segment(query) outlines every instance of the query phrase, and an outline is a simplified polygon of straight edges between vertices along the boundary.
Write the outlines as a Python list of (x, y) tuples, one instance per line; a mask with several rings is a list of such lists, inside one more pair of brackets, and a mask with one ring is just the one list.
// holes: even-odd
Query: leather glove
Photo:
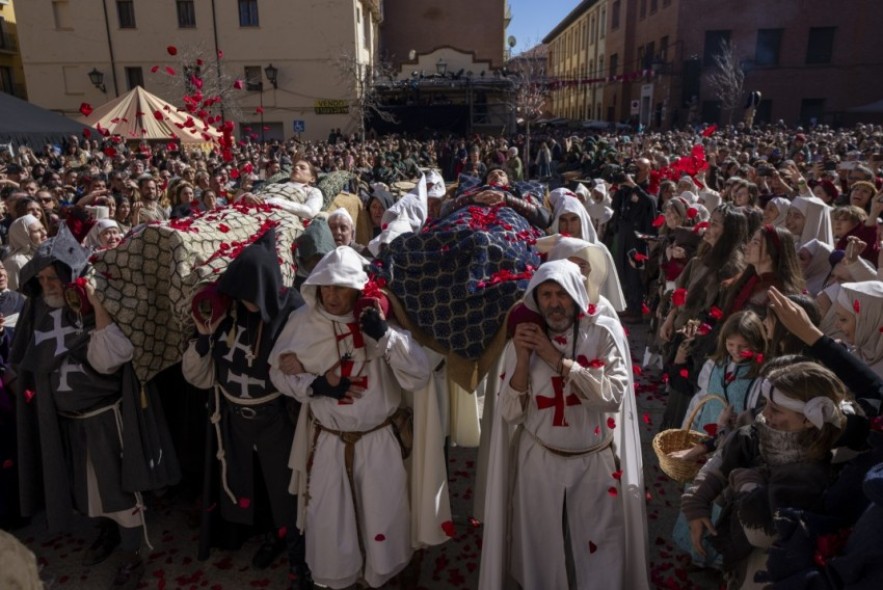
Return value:
[(312, 396), (323, 396), (330, 397), (337, 400), (341, 400), (346, 394), (351, 384), (350, 380), (345, 377), (341, 377), (340, 382), (337, 386), (332, 386), (324, 375), (319, 375), (311, 384)]
[(381, 317), (379, 311), (375, 308), (366, 308), (360, 318), (360, 330), (378, 342), (384, 335), (388, 328), (388, 324), (386, 320)]

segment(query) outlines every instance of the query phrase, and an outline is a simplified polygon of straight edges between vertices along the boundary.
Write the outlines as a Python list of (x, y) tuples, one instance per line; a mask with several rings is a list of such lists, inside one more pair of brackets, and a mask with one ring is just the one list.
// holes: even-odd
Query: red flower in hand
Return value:
[(673, 292), (672, 297), (672, 304), (677, 307), (683, 306), (686, 302), (687, 294), (687, 290), (683, 288), (678, 288)]

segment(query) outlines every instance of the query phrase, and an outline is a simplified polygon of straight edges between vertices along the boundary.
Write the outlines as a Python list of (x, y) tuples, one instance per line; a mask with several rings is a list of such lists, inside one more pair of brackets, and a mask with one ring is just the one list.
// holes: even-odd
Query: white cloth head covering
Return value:
[(834, 241), (830, 214), (831, 210), (829, 206), (815, 196), (804, 196), (800, 195), (791, 200), (791, 205), (803, 214), (805, 218), (804, 230), (798, 240), (798, 245), (802, 245), (813, 239), (817, 239), (832, 246)]
[(591, 268), (589, 275), (585, 280), (587, 292), (591, 303), (598, 303), (600, 295), (608, 300), (616, 311), (624, 311), (627, 305), (623, 294), (615, 265), (609, 250), (601, 243), (594, 244), (581, 239), (565, 236), (556, 235), (543, 238), (537, 241), (537, 247), (540, 252), (548, 251), (548, 261), (567, 259), (571, 257), (577, 257), (588, 262)]
[(547, 262), (541, 265), (529, 282), (524, 297), (525, 306), (535, 312), (539, 312), (533, 293), (540, 285), (548, 281), (553, 281), (559, 284), (568, 294), (574, 302), (577, 310), (584, 312), (588, 309), (589, 301), (584, 281), (578, 266), (565, 259)]
[(384, 213), (382, 219), (382, 232), (368, 243), (368, 250), (375, 256), (379, 254), (381, 246), (390, 243), (404, 233), (417, 232), (422, 228), (428, 217), (427, 179), (425, 175), (422, 175), (414, 189), (392, 205)]
[(816, 239), (812, 239), (799, 249), (805, 250), (811, 255), (811, 261), (804, 271), (804, 277), (808, 291), (814, 298), (822, 290), (825, 281), (829, 275), (831, 270), (829, 259), (833, 247)]
[(29, 228), (32, 224), (41, 223), (39, 219), (29, 213), (15, 219), (10, 226), (8, 234), (9, 246), (10, 248), (7, 257), (18, 253), (33, 253), (37, 247), (30, 239)]
[(328, 216), (329, 222), (333, 217), (340, 216), (344, 217), (348, 220), (351, 227), (355, 227), (354, 221), (347, 209), (341, 207), (331, 212)]
[(814, 397), (805, 402), (788, 396), (784, 391), (776, 389), (768, 379), (764, 379), (761, 383), (761, 391), (764, 398), (784, 408), (801, 414), (819, 430), (828, 422), (839, 427), (841, 416), (834, 401), (827, 396), (821, 395)]
[(581, 236), (574, 236), (593, 243), (598, 241), (597, 234), (586, 209), (576, 196), (572, 192), (565, 189), (555, 189), (550, 194), (550, 202), (553, 207), (553, 220), (549, 230), (550, 235), (559, 233), (559, 217), (565, 213), (573, 213), (579, 216), (581, 223)]
[[(837, 298), (837, 303), (842, 306), (850, 313), (856, 316), (856, 322), (854, 344), (855, 353), (879, 375), (883, 376), (883, 334), (879, 331), (883, 322), (883, 282), (874, 280), (854, 283), (843, 283)], [(857, 301), (858, 313), (855, 308)]]
[(446, 192), (446, 186), (442, 176), (436, 169), (431, 169), (426, 178), (427, 188), (427, 197), (439, 199), (444, 197)]
[(720, 206), (722, 199), (721, 195), (716, 191), (707, 188), (702, 190), (698, 194), (698, 202), (702, 205), (709, 211), (713, 211)]
[(787, 216), (788, 211), (791, 205), (791, 201), (783, 197), (774, 197), (767, 203), (773, 205), (776, 209), (778, 213), (774, 221), (773, 219), (772, 225), (779, 227), (783, 227)]
[(323, 257), (310, 274), (301, 288), (301, 293), (306, 303), (313, 309), (317, 308), (318, 300), (318, 286), (336, 286), (353, 288), (361, 291), (368, 281), (368, 276), (363, 267), (364, 259), (352, 248), (348, 246), (339, 246)]
[(691, 191), (684, 191), (679, 195), (678, 195), (681, 199), (685, 200), (690, 206), (695, 205), (698, 201), (697, 194)]
[(582, 183), (578, 183), (574, 191), (578, 199), (584, 204), (588, 204), (591, 199), (591, 194), (589, 189)]
[(109, 228), (114, 227), (120, 229), (119, 224), (113, 219), (105, 218), (97, 221), (89, 231), (84, 241), (85, 246), (93, 249), (97, 249), (102, 247), (100, 236), (102, 232)]

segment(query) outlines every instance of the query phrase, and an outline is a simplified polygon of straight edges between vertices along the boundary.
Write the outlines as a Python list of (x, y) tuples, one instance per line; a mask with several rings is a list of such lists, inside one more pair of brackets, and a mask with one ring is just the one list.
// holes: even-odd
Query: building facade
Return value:
[(608, 0), (583, 0), (542, 40), (548, 46), (548, 75), (553, 81), (549, 90), (549, 106), (553, 116), (577, 120), (603, 119), (603, 95), (605, 71), (605, 52), (607, 32), (606, 20)]
[(24, 72), (18, 42), (16, 13), (12, 0), (0, 0), (0, 91), (27, 100)]
[[(193, 91), (194, 73), (204, 85), (223, 97), (223, 117), (238, 122), (240, 133), (267, 139), (326, 137), (331, 130), (357, 131), (360, 127), (358, 106), (362, 74), (373, 69), (377, 45), (377, 33), (383, 10), (381, 0), (324, 0), (318, 3), (292, 3), (286, 0), (45, 0), (18, 4), (18, 30), (30, 101), (68, 115), (75, 115), (82, 103), (101, 104), (139, 85), (175, 105), (182, 105), (183, 96)], [(94, 85), (89, 77), (97, 71), (103, 75), (103, 85)], [(275, 72), (275, 81), (266, 77), (270, 65)]]
[[(850, 110), (877, 101), (883, 93), (883, 61), (879, 57), (878, 31), (883, 27), (883, 12), (876, 0), (855, 0), (841, 10), (822, 0), (775, 2), (749, 0), (584, 0), (543, 40), (550, 44), (550, 92), (555, 116), (580, 119), (597, 118), (661, 129), (697, 122), (736, 123), (744, 116), (744, 102), (749, 92), (760, 91), (763, 96), (754, 121), (760, 123), (782, 120), (789, 125), (820, 123), (837, 124), (851, 120)], [(708, 81), (716, 67), (715, 54), (720, 54), (722, 40), (731, 45), (733, 61), (745, 76), (738, 108), (724, 109), (721, 97)], [(594, 116), (588, 118), (584, 84), (568, 82), (574, 79), (585, 81), (578, 73), (591, 64), (593, 56), (602, 82), (594, 82), (595, 76), (587, 77), (592, 86), (602, 86), (602, 117), (598, 117), (598, 104), (594, 103)], [(606, 8), (606, 31), (601, 43), (591, 44), (591, 19), (588, 38), (580, 30), (586, 16), (602, 7)], [(601, 55), (607, 59), (602, 68), (597, 66)]]

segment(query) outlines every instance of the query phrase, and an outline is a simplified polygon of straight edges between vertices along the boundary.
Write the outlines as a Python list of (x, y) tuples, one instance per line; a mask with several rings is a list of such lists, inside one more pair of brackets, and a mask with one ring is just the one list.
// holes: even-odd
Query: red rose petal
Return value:
[(243, 509), (248, 509), (250, 506), (251, 501), (249, 498), (243, 497), (238, 500), (238, 506)]
[(703, 426), (703, 430), (705, 430), (711, 437), (716, 436), (718, 429), (718, 425), (715, 423), (710, 423)]
[(612, 473), (612, 477), (617, 480), (621, 480), (622, 474), (623, 473), (622, 470), (618, 470)]
[(687, 218), (689, 219), (693, 219), (698, 215), (698, 211), (695, 207), (690, 207), (687, 211)]
[(642, 303), (642, 313), (643, 315), (647, 315), (651, 313), (651, 311), (649, 307), (648, 307), (646, 303)]
[(722, 310), (716, 306), (712, 306), (709, 312), (709, 316), (715, 320), (719, 320), (723, 318), (724, 314)]
[(456, 533), (455, 526), (452, 521), (449, 520), (442, 523), (441, 526), (445, 534), (449, 537), (454, 537)]
[(860, 303), (857, 299), (853, 301), (853, 309), (857, 315), (860, 313)]
[(26, 403), (30, 403), (33, 399), (35, 397), (35, 393), (33, 390), (27, 389), (24, 391), (24, 395)]
[(669, 377), (668, 373), (663, 373), (661, 376), (661, 380), (663, 384), (667, 384), (669, 381)]
[(665, 216), (664, 214), (660, 214), (653, 220), (652, 225), (654, 228), (658, 228), (662, 227), (665, 223)]
[(607, 427), (610, 429), (614, 429), (616, 426), (616, 422), (614, 418), (612, 417), (608, 417), (606, 421)]
[(83, 116), (88, 117), (93, 111), (94, 110), (92, 106), (88, 103), (83, 102), (80, 106), (79, 111)]
[(612, 497), (617, 497), (618, 495), (618, 489), (615, 487), (611, 486), (608, 490), (608, 494)]
[(173, 56), (177, 55), (178, 51), (176, 47), (171, 45), (167, 47), (167, 51), (169, 55)]
[(672, 297), (672, 305), (679, 307), (683, 306), (685, 304), (687, 296), (687, 290), (683, 288), (678, 288), (673, 292)]
[(634, 375), (639, 377), (642, 375), (643, 371), (639, 364), (633, 364), (633, 373)]
[(381, 534), (376, 534), (374, 538), (375, 541), (380, 542), (385, 541), (386, 538), (385, 535)]
[(225, 224), (221, 223), (218, 227), (219, 231), (223, 232), (221, 233), (226, 233), (230, 231), (230, 227)]
[(679, 375), (683, 378), (685, 379), (689, 377), (689, 372), (686, 368), (679, 370)]
[(287, 527), (283, 526), (277, 530), (277, 538), (282, 539), (286, 538), (287, 534)]
[(597, 545), (591, 541), (589, 541), (589, 550), (590, 554), (591, 554), (595, 553), (597, 549)]
[(645, 412), (642, 416), (642, 419), (644, 423), (649, 425), (652, 424), (652, 419), (649, 413)]

